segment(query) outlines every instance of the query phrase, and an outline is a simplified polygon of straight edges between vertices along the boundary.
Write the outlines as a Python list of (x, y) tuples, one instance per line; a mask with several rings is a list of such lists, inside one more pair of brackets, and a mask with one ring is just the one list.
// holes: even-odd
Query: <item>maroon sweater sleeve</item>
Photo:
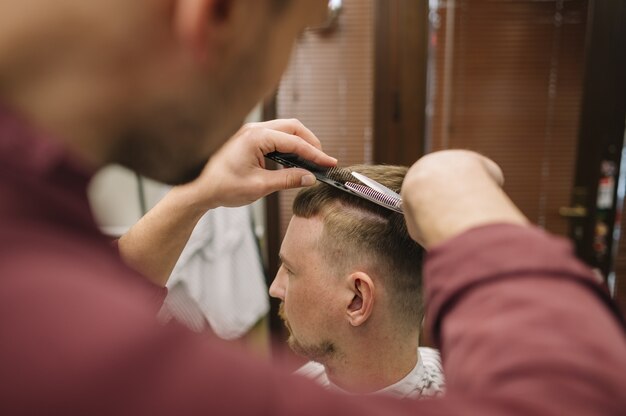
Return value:
[(626, 340), (621, 322), (605, 292), (598, 284), (594, 274), (575, 259), (569, 242), (535, 228), (501, 224), (476, 228), (434, 249), (428, 256), (425, 271), (425, 291), (429, 304), (428, 308), (429, 326), (442, 351), (449, 395), (463, 394), (478, 397), (506, 399), (509, 412), (517, 409), (522, 414), (546, 414), (565, 415), (594, 414), (611, 415), (626, 414)]

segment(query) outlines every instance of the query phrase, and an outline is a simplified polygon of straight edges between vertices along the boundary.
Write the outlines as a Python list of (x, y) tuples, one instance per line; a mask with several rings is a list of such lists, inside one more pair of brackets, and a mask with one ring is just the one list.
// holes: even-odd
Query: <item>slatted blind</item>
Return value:
[(568, 231), (567, 220), (558, 215), (559, 207), (569, 205), (574, 181), (576, 150), (583, 83), (587, 10), (587, 0), (448, 0), (437, 10), (438, 24), (433, 31), (432, 46), (434, 67), (430, 81), (433, 94), (432, 115), (429, 120), (428, 143), (431, 150), (450, 148), (467, 148), (480, 151), (502, 165), (506, 178), (505, 190), (530, 220), (553, 232), (566, 235)]
[[(344, 8), (335, 31), (326, 34), (307, 30), (298, 40), (288, 69), (280, 84), (277, 97), (277, 116), (281, 118), (298, 118), (319, 137), (326, 152), (338, 159), (341, 166), (372, 161), (373, 148), (372, 137), (373, 55), (373, 0), (344, 0)], [(296, 191), (280, 192), (280, 228), (281, 240), (291, 217), (291, 205)]]

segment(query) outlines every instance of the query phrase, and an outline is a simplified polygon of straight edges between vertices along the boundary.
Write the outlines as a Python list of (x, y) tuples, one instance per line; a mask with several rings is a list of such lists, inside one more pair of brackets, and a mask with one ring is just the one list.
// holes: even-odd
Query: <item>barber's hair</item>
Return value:
[[(338, 267), (349, 267), (357, 261), (367, 264), (382, 281), (390, 296), (390, 306), (399, 323), (406, 324), (406, 328), (419, 328), (422, 320), (421, 274), (423, 255), (423, 248), (410, 238), (403, 215), (322, 183), (318, 183), (314, 186), (301, 190), (293, 202), (293, 212), (295, 216), (307, 218), (318, 217), (322, 219), (324, 224), (323, 236), (319, 243), (327, 260)], [(402, 166), (382, 165), (358, 165), (347, 168), (365, 175), (399, 193), (407, 168)]]

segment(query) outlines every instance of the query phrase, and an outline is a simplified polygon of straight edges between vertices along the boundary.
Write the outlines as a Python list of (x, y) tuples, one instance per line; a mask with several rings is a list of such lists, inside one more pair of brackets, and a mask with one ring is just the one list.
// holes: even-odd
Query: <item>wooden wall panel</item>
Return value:
[(429, 22), (428, 23), (429, 6), (427, 0), (380, 0), (376, 3), (375, 68), (374, 133), (375, 163), (397, 164), (411, 166), (424, 152), (424, 141), (426, 128), (427, 70)]
[[(553, 232), (568, 235), (568, 222), (557, 214), (560, 206), (569, 206), (574, 179), (577, 143), (584, 70), (587, 0), (530, 1), (526, 0), (504, 1), (457, 0), (446, 4), (455, 4), (454, 37), (450, 43), (446, 36), (448, 10), (440, 9), (441, 24), (434, 37), (436, 64), (433, 83), (435, 94), (434, 115), (430, 121), (430, 150), (449, 148), (468, 148), (479, 151), (492, 158), (503, 167), (506, 178), (505, 190), (530, 220)], [(446, 58), (449, 72), (446, 78)]]
[[(344, 166), (358, 163), (371, 162), (373, 158), (372, 126), (373, 75), (373, 0), (345, 0), (343, 12), (340, 17), (337, 29), (325, 35), (314, 31), (306, 31), (297, 42), (289, 67), (280, 85), (277, 97), (277, 117), (282, 118), (298, 118), (319, 137), (326, 152), (339, 159), (339, 163)], [(291, 204), (296, 191), (280, 192), (280, 234), (282, 239), (291, 215)]]

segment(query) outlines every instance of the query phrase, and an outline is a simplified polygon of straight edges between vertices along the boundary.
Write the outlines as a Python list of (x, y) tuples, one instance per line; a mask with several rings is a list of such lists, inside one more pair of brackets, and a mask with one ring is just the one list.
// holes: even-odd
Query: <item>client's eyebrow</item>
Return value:
[(287, 268), (292, 269), (294, 269), (293, 268), (290, 263), (290, 262), (286, 260), (284, 254), (280, 252), (278, 256), (282, 264), (284, 264)]

